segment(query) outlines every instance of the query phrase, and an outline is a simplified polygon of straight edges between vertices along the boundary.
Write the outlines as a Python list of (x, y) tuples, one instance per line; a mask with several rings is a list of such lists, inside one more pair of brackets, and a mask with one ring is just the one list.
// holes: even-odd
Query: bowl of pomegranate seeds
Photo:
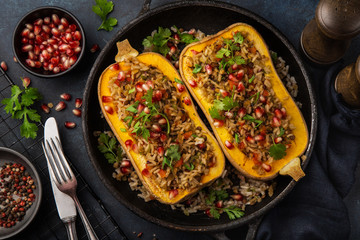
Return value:
[(32, 74), (41, 77), (57, 77), (68, 72), (77, 66), (81, 59), (84, 53), (85, 41), (85, 34), (80, 22), (76, 18), (76, 17), (67, 10), (57, 7), (50, 6), (37, 8), (27, 14), (20, 20), (15, 29), (13, 36), (13, 51), (20, 65), (26, 70)]

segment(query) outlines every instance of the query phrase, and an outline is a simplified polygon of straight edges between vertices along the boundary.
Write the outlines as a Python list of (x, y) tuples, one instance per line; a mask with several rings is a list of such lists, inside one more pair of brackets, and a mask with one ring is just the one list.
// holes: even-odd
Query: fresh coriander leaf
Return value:
[(136, 91), (136, 89), (134, 88), (131, 89), (127, 92), (130, 94)]
[(258, 124), (254, 127), (256, 128), (262, 124), (263, 122), (263, 121), (256, 119), (250, 115), (246, 115), (241, 119), (246, 120), (247, 120), (251, 122), (257, 123)]
[(217, 200), (223, 200), (227, 199), (229, 195), (228, 194), (226, 190), (217, 190), (216, 192), (215, 190), (216, 197), (217, 195)]
[(120, 131), (122, 132), (126, 132), (128, 131), (124, 128), (120, 128)]
[(195, 64), (195, 67), (192, 72), (195, 74), (200, 72), (202, 68), (202, 66), (198, 64)]
[(190, 164), (186, 164), (184, 165), (186, 169), (190, 171), (194, 169), (194, 166), (191, 162)]
[(118, 25), (117, 24), (117, 19), (115, 18), (109, 17), (111, 18), (109, 18), (102, 22), (102, 23), (98, 29), (99, 30), (103, 29), (104, 30), (108, 31), (112, 31), (114, 26)]
[(1, 103), (5, 105), (4, 111), (5, 110), (7, 114), (11, 113), (13, 117), (15, 113), (15, 112), (19, 110), (21, 110), (21, 105), (18, 98), (22, 92), (22, 90), (17, 85), (13, 85), (11, 89), (11, 98), (4, 98)]
[(26, 138), (30, 138), (35, 139), (37, 135), (38, 126), (34, 123), (29, 122), (26, 117), (24, 117), (24, 121), (23, 123), (20, 127), (20, 132), (21, 136), (25, 137)]
[(272, 51), (271, 53), (271, 57), (273, 61), (273, 62), (277, 62), (278, 58), (278, 57), (277, 53)]
[(30, 106), (35, 103), (33, 102), (42, 98), (40, 94), (36, 88), (28, 88), (24, 90), (24, 94), (21, 95), (21, 105), (25, 106), (26, 107)]
[(280, 143), (279, 144), (275, 144), (275, 143), (270, 147), (269, 152), (270, 156), (274, 158), (276, 160), (282, 159), (285, 155), (286, 157), (286, 147), (285, 145)]
[(164, 157), (163, 160), (162, 165), (162, 169), (166, 166), (164, 165), (168, 165), (171, 169), (172, 167), (171, 163), (167, 157)]
[(174, 81), (180, 84), (184, 84), (182, 81), (176, 78), (174, 78)]
[(238, 143), (240, 142), (239, 136), (236, 132), (235, 137), (235, 142)]
[(209, 193), (206, 199), (205, 200), (207, 205), (212, 205), (215, 201), (216, 199), (216, 195), (215, 190), (211, 189), (210, 189)]
[(153, 44), (153, 37), (149, 36), (147, 36), (143, 41), (142, 43), (144, 47), (148, 48), (152, 46)]
[(255, 79), (255, 75), (253, 75), (248, 81), (249, 83), (253, 83), (251, 82)]
[(165, 164), (168, 165), (171, 169), (172, 167), (172, 163), (175, 161), (179, 161), (181, 157), (181, 155), (179, 151), (179, 145), (171, 145), (167, 150), (165, 154), (165, 156), (163, 160), (163, 167)]
[(219, 219), (220, 218), (220, 214), (218, 210), (217, 209), (213, 207), (213, 208), (210, 209), (210, 213), (213, 218), (215, 219)]
[(222, 100), (223, 104), (224, 105), (222, 110), (223, 110), (227, 111), (232, 109), (240, 105), (238, 103), (234, 101), (232, 97), (228, 97), (228, 96), (226, 97)]
[(126, 108), (126, 112), (127, 111), (134, 113), (137, 113), (138, 112), (137, 108), (133, 105), (130, 105), (130, 106)]
[(150, 131), (146, 128), (144, 128), (142, 132), (142, 137), (147, 141), (150, 136)]
[(214, 104), (213, 106), (218, 110), (225, 110), (225, 103), (224, 105), (223, 101), (216, 99), (215, 101), (214, 99)]
[(130, 126), (133, 120), (133, 117), (131, 116), (126, 116), (123, 120), (124, 122), (128, 122), (128, 126)]
[(219, 58), (224, 58), (224, 55), (228, 57), (229, 55), (230, 57), (231, 52), (230, 50), (223, 48), (222, 48), (216, 53), (216, 57)]
[(234, 56), (233, 58), (234, 62), (238, 65), (246, 64), (245, 58), (244, 60), (241, 56)]
[(209, 113), (213, 119), (215, 119), (222, 120), (226, 118), (220, 114), (218, 109), (214, 106), (210, 108), (209, 109)]
[(229, 206), (231, 207), (223, 208), (223, 210), (226, 214), (227, 213), (228, 216), (230, 220), (235, 220), (233, 219), (242, 218), (240, 217), (244, 216), (244, 212), (239, 208), (235, 206)]
[(103, 133), (101, 133), (98, 139), (99, 143), (98, 148), (100, 152), (104, 154), (104, 156), (108, 161), (111, 165), (112, 164), (116, 162), (120, 160), (119, 159), (122, 155), (122, 151), (121, 147), (119, 147), (118, 148), (116, 139), (114, 137), (110, 138), (107, 134)]
[(278, 136), (281, 137), (285, 132), (285, 130), (282, 126), (280, 129), (280, 132)]
[(190, 135), (194, 138), (196, 138), (198, 136), (195, 134)]
[(187, 33), (183, 33), (179, 35), (180, 39), (180, 41), (186, 44), (188, 44), (199, 41), (199, 40), (192, 35)]
[(158, 52), (162, 54), (164, 56), (166, 56), (170, 50), (170, 48), (166, 45), (158, 48)]
[(151, 87), (142, 98), (143, 99), (144, 99), (146, 104), (150, 107), (152, 106), (152, 104), (153, 90)]
[(111, 31), (113, 28), (113, 26), (117, 25), (117, 19), (113, 18), (108, 18), (107, 20), (107, 16), (111, 11), (112, 13), (114, 5), (112, 1), (102, 0), (95, 0), (96, 4), (97, 5), (92, 6), (92, 11), (100, 17), (102, 21), (102, 23), (98, 29), (99, 30), (103, 29), (107, 31)]
[(260, 92), (258, 92), (257, 91), (256, 96), (254, 103), (256, 105), (259, 98)]
[(234, 36), (234, 43), (237, 43), (242, 44), (244, 39), (240, 32), (237, 32)]

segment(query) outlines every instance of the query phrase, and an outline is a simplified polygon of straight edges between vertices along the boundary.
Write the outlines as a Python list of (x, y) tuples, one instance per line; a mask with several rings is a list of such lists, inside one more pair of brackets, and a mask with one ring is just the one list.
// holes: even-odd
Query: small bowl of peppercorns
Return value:
[(26, 228), (34, 218), (38, 211), (41, 202), (42, 194), (42, 188), (39, 176), (34, 166), (26, 157), (15, 151), (4, 147), (0, 147), (0, 239), (8, 238), (17, 234)]
[(16, 58), (21, 66), (27, 71), (34, 75), (41, 77), (58, 77), (70, 71), (76, 67), (84, 55), (85, 41), (85, 34), (82, 26), (77, 18), (67, 10), (58, 7), (50, 6), (46, 6), (35, 9), (25, 15), (18, 23), (14, 31), (13, 38), (13, 50)]

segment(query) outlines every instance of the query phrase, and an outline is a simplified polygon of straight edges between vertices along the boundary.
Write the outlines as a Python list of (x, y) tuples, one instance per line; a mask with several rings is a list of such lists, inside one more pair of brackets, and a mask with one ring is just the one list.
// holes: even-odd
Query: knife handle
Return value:
[(75, 240), (79, 239), (77, 237), (75, 223), (75, 217), (73, 217), (71, 218), (63, 221), (65, 225), (67, 231), (68, 239), (71, 240)]

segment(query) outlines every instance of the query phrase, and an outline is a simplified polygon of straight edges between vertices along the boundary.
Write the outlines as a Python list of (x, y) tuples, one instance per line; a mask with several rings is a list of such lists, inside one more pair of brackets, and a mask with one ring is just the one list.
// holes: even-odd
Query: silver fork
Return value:
[(79, 212), (82, 221), (85, 227), (87, 235), (90, 240), (99, 240), (95, 233), (78, 199), (76, 194), (77, 182), (76, 178), (69, 165), (63, 153), (60, 141), (57, 137), (45, 140), (45, 147), (42, 142), (42, 146), (44, 150), (45, 156), (50, 163), (50, 170), (53, 174), (53, 179), (55, 183), (59, 190), (69, 195), (74, 201)]

